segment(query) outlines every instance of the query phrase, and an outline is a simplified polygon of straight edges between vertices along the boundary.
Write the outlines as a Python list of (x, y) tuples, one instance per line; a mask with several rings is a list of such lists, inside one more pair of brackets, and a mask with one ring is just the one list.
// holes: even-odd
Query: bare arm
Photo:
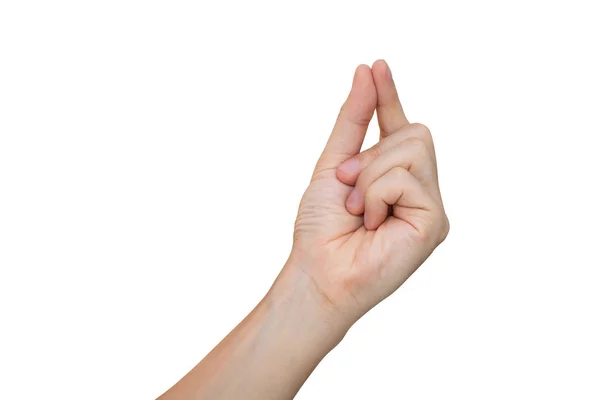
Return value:
[(287, 266), (266, 296), (242, 322), (190, 372), (170, 390), (162, 396), (160, 400), (181, 399), (291, 399), (323, 357), (339, 343), (348, 328), (330, 306), (314, 291), (314, 287), (307, 276), (294, 266)]
[[(316, 166), (311, 182), (302, 199), (295, 226), (293, 247), (289, 260), (269, 292), (256, 308), (197, 366), (161, 398), (166, 399), (291, 399), (325, 355), (337, 345), (354, 322), (370, 309), (392, 293), (420, 266), (448, 234), (449, 226), (443, 206), (437, 178), (437, 164), (431, 134), (424, 125), (409, 123), (404, 114), (389, 68), (385, 62), (377, 61), (372, 69), (363, 64), (356, 69), (351, 91), (341, 110), (332, 133)], [(360, 151), (367, 127), (376, 110), (380, 127), (380, 141), (368, 150)]]

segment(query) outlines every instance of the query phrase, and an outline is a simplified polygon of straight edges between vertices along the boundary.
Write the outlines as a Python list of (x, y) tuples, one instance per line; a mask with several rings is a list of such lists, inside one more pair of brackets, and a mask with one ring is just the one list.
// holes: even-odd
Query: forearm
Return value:
[(298, 269), (287, 265), (267, 295), (243, 321), (185, 377), (160, 398), (164, 400), (177, 399), (291, 399), (325, 355), (335, 347), (343, 337), (348, 328), (328, 305), (322, 302), (312, 286), (312, 281)]

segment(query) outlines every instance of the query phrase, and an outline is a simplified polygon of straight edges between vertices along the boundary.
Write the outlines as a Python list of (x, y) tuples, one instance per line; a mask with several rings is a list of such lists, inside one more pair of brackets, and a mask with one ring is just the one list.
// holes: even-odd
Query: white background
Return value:
[[(345, 2), (9, 1), (0, 2), (0, 398), (145, 399), (158, 397), (206, 355), (260, 300), (287, 258), (297, 205), (348, 90), (355, 66), (384, 57), (391, 65), (408, 118), (429, 125), (436, 141), (442, 190), (452, 228), (448, 239), (400, 290), (365, 316), (315, 371), (296, 398), (305, 399), (600, 399), (600, 296), (598, 140), (600, 133), (599, 27), (595, 1), (527, 2)], [(366, 146), (376, 141), (376, 125), (370, 130)]]

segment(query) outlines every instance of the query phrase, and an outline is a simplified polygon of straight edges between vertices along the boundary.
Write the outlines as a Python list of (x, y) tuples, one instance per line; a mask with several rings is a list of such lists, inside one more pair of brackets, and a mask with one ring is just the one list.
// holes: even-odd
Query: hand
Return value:
[[(317, 164), (311, 182), (302, 199), (295, 227), (293, 248), (288, 262), (266, 296), (242, 322), (189, 373), (161, 398), (262, 399), (291, 399), (324, 356), (341, 341), (349, 327), (363, 314), (398, 288), (423, 262), (448, 233), (448, 222), (443, 207), (438, 186), (435, 155), (429, 131), (423, 125), (409, 124), (405, 117), (387, 63), (378, 60), (371, 68), (362, 64), (357, 68), (350, 94), (341, 111), (330, 138)], [(376, 108), (381, 131), (380, 143), (359, 154), (367, 128)]]
[[(332, 133), (316, 166), (311, 182), (302, 199), (295, 226), (293, 251), (285, 269), (294, 269), (309, 277), (314, 292), (324, 306), (332, 309), (350, 324), (398, 288), (427, 258), (448, 234), (449, 224), (443, 206), (438, 184), (436, 160), (431, 134), (425, 126), (408, 122), (402, 109), (390, 70), (384, 60), (375, 62), (372, 69), (363, 64), (356, 69), (350, 94), (342, 107)], [(359, 153), (370, 121), (376, 109), (381, 132), (379, 142), (371, 148)]]

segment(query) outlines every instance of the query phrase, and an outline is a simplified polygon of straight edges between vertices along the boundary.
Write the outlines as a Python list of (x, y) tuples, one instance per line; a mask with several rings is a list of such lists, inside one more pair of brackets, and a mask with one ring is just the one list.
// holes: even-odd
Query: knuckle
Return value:
[(426, 219), (423, 224), (422, 232), (422, 239), (424, 243), (428, 243), (434, 246), (441, 244), (445, 240), (449, 233), (450, 226), (449, 221), (443, 209), (441, 207), (437, 210), (431, 210), (433, 211)]
[(391, 172), (395, 178), (396, 180), (401, 181), (405, 179), (410, 173), (408, 170), (400, 166), (395, 166), (397, 167), (392, 168)]
[(364, 190), (365, 196), (364, 194), (365, 208), (369, 205), (374, 204), (380, 196), (379, 192), (376, 186), (377, 185), (371, 185)]
[(413, 152), (419, 155), (429, 154), (429, 148), (428, 144), (423, 138), (417, 137), (412, 137), (407, 139), (406, 140), (406, 144), (410, 146)]
[(368, 113), (357, 109), (347, 101), (342, 106), (339, 111), (337, 119), (340, 120), (345, 120), (354, 125), (361, 127), (368, 127), (372, 118), (372, 116)]
[(366, 213), (368, 211), (367, 210), (371, 208), (371, 205), (375, 202), (376, 198), (375, 192), (372, 188), (368, 188), (365, 192), (364, 199), (364, 208)]
[(376, 159), (380, 156), (382, 152), (382, 147), (378, 144), (376, 144), (373, 146), (365, 152), (367, 158), (371, 161), (375, 160)]
[(425, 125), (421, 123), (415, 122), (416, 123), (411, 123), (410, 125), (414, 130), (422, 132), (422, 134), (429, 135), (431, 135), (430, 129)]
[(450, 223), (448, 218), (446, 214), (444, 212), (442, 220), (442, 225), (440, 231), (440, 236), (439, 243), (443, 242), (447, 237), (449, 233), (450, 229)]
[(349, 114), (348, 119), (351, 123), (360, 127), (368, 127), (370, 123), (371, 119), (371, 117), (367, 114)]
[(430, 130), (426, 125), (419, 123), (412, 123), (410, 125), (414, 134), (414, 136), (423, 140), (427, 143), (431, 143), (433, 142), (432, 135)]
[(442, 206), (438, 206), (440, 207), (434, 211), (432, 217), (432, 223), (430, 227), (429, 235), (431, 239), (435, 242), (435, 245), (438, 245), (444, 241), (448, 235), (450, 227), (449, 220)]
[(369, 167), (380, 155), (382, 151), (380, 146), (376, 145), (362, 153), (359, 157), (361, 166), (363, 166), (362, 172), (358, 176), (355, 186), (358, 188), (363, 188), (373, 182), (375, 178), (376, 171)]

